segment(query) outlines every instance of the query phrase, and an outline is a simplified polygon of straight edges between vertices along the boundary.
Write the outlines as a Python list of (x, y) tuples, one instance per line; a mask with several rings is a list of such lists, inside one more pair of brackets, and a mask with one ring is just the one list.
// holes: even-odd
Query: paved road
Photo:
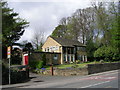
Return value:
[(113, 70), (115, 71), (110, 71), (96, 74), (84, 76), (46, 76), (48, 75), (44, 76), (41, 75), (39, 76), (35, 74), (32, 74), (33, 78), (30, 82), (22, 84), (23, 85), (15, 86), (18, 88), (118, 88), (118, 70)]

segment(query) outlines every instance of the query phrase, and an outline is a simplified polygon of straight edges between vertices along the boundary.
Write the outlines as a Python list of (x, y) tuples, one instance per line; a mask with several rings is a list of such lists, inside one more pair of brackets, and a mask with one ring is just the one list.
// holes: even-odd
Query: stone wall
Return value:
[[(58, 75), (62, 76), (66, 76), (77, 75), (83, 75), (81, 76), (85, 75), (89, 75), (88, 74), (87, 68), (71, 68), (67, 69), (54, 69), (54, 75), (60, 76)], [(51, 75), (51, 70), (46, 70), (42, 73), (44, 74)]]
[(54, 75), (60, 75), (64, 76), (77, 75), (88, 75), (88, 71), (87, 68), (72, 68), (68, 69), (60, 69), (54, 70)]
[(97, 64), (89, 64), (87, 65), (88, 69), (88, 74), (98, 73), (101, 72), (113, 70), (120, 69), (120, 62), (118, 63), (111, 63)]
[[(54, 75), (69, 76), (74, 75), (78, 75), (82, 76), (91, 74), (96, 73), (103, 72), (107, 71), (120, 69), (120, 63), (106, 63), (102, 64), (88, 64), (87, 67), (81, 68), (72, 68), (60, 69), (54, 68)], [(42, 73), (44, 74), (51, 75), (51, 70), (46, 70)]]

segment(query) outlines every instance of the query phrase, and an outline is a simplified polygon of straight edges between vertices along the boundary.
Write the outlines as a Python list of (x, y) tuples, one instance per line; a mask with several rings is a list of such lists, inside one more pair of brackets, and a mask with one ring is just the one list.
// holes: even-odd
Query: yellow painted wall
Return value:
[(61, 45), (60, 44), (50, 37), (48, 37), (46, 41), (42, 47), (42, 51), (45, 51), (45, 47), (47, 50), (48, 46), (49, 48), (54, 46), (57, 47), (55, 46), (59, 47), (58, 50), (54, 50), (50, 51), (49, 49), (49, 52), (61, 52)]

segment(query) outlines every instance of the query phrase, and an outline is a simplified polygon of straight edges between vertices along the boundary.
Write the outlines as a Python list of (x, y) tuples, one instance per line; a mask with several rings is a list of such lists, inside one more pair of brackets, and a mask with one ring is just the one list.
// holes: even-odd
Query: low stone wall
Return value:
[(111, 63), (97, 64), (88, 64), (87, 66), (88, 70), (88, 74), (98, 73), (101, 72), (107, 71), (120, 69), (120, 62), (118, 63)]
[(60, 75), (64, 76), (77, 75), (88, 75), (88, 71), (87, 68), (73, 68), (69, 69), (60, 69), (54, 70), (54, 75)]
[[(86, 75), (88, 75), (88, 71), (87, 68), (68, 68), (70, 69), (66, 68), (68, 69), (54, 69), (54, 75), (60, 76), (58, 75), (62, 76), (66, 76), (77, 75), (83, 75), (81, 76)], [(42, 73), (44, 74), (51, 75), (51, 70), (46, 70)]]
[[(69, 76), (74, 75), (78, 75), (82, 76), (91, 74), (96, 73), (107, 71), (120, 69), (120, 63), (105, 63), (103, 64), (88, 64), (87, 67), (81, 68), (73, 68), (59, 69), (54, 69), (54, 75)], [(42, 73), (44, 74), (51, 75), (51, 70), (46, 70)]]

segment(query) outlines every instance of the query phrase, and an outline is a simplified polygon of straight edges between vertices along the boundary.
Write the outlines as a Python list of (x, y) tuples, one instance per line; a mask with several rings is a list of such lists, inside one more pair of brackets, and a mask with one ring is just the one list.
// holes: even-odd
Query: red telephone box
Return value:
[(28, 54), (24, 54), (23, 57), (23, 65), (28, 65)]

